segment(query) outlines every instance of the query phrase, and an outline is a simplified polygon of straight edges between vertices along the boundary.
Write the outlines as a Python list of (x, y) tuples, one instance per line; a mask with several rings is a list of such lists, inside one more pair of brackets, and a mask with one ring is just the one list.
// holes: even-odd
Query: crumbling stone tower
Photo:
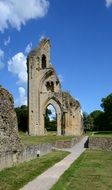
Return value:
[(72, 98), (70, 99), (71, 96), (67, 94), (65, 95), (66, 94), (61, 91), (61, 85), (58, 77), (53, 67), (50, 63), (50, 50), (51, 46), (50, 41), (49, 39), (43, 39), (40, 43), (38, 47), (34, 49), (29, 53), (27, 61), (28, 79), (28, 95), (29, 117), (29, 134), (32, 135), (44, 135), (46, 131), (45, 130), (44, 118), (46, 109), (49, 104), (50, 106), (50, 104), (55, 107), (57, 115), (57, 134), (59, 135), (63, 134), (70, 135), (81, 135), (83, 130), (82, 123), (82, 119), (80, 111), (80, 105), (77, 101)]

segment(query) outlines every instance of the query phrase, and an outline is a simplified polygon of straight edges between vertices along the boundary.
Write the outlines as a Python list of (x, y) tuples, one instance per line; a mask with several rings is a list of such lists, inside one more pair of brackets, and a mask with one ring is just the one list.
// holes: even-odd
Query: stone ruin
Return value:
[[(12, 95), (6, 90), (4, 88), (0, 87), (0, 170), (1, 170), (5, 168), (10, 167), (16, 164), (33, 159), (37, 157), (37, 152), (39, 151), (41, 156), (42, 155), (52, 151), (53, 146), (59, 147), (63, 147), (63, 143), (61, 144), (57, 143), (53, 144), (47, 143), (48, 144), (28, 145), (22, 145), (18, 132), (18, 126), (16, 113), (14, 109), (14, 103)], [(71, 118), (75, 119), (76, 116), (78, 118), (77, 114), (76, 113), (80, 116), (79, 114), (80, 107), (79, 102), (71, 97), (67, 92), (63, 92), (62, 96), (63, 98), (63, 105), (66, 113), (70, 115), (71, 119), (69, 130), (74, 130), (74, 120)], [(76, 126), (75, 131), (79, 130), (79, 127), (75, 120), (75, 122)], [(66, 124), (70, 122), (69, 117), (67, 121), (66, 119)], [(65, 126), (64, 124), (65, 120), (64, 118), (63, 122), (63, 126)], [(72, 143), (72, 144), (76, 141), (72, 142), (68, 142), (67, 140), (67, 143)], [(67, 130), (68, 129), (63, 128), (63, 130)], [(74, 115), (74, 110), (75, 112), (75, 116)], [(80, 119), (80, 117), (79, 116), (79, 121)], [(52, 100), (51, 103), (53, 103)]]
[(32, 135), (44, 135), (46, 134), (45, 125), (45, 118), (46, 108), (49, 106), (47, 105), (51, 105), (55, 108), (57, 117), (57, 135), (74, 135), (79, 136), (83, 134), (83, 122), (80, 103), (67, 92), (63, 92), (61, 87), (61, 83), (57, 74), (55, 70), (51, 64), (50, 57), (51, 44), (49, 39), (45, 38), (39, 43), (38, 47), (34, 48), (29, 54), (27, 58), (27, 62), (28, 82), (28, 96), (29, 118), (29, 134)]
[[(50, 104), (55, 108), (57, 117), (57, 135), (72, 135), (81, 136), (83, 133), (83, 123), (80, 103), (75, 99), (67, 92), (63, 92), (61, 88), (61, 84), (59, 79), (53, 66), (50, 62), (50, 54), (51, 44), (49, 39), (43, 39), (40, 43), (38, 47), (32, 50), (29, 54), (27, 58), (28, 85), (28, 96), (29, 118), (29, 127), (28, 125), (30, 135), (45, 135), (45, 115), (46, 109)], [(0, 169), (28, 160), (36, 156), (37, 149), (41, 149), (33, 147), (34, 151), (32, 151), (32, 148), (26, 147), (22, 145), (18, 133), (17, 118), (16, 114), (14, 110), (14, 103), (12, 95), (8, 91), (1, 87), (0, 88)], [(31, 153), (34, 152), (34, 154)]]
[(18, 162), (17, 161), (20, 151), (21, 153), (22, 146), (21, 141), (18, 135), (17, 118), (16, 113), (14, 110), (14, 103), (12, 95), (6, 90), (4, 88), (0, 87), (0, 163), (2, 163), (2, 165), (3, 169), (5, 165), (6, 168), (9, 164), (10, 167), (11, 163), (13, 164)]

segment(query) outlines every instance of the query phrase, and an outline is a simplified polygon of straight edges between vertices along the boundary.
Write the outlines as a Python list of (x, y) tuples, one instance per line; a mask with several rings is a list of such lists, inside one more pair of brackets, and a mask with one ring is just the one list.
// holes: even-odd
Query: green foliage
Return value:
[(49, 127), (49, 124), (50, 120), (49, 116), (52, 114), (50, 109), (47, 108), (46, 110), (45, 117), (45, 127), (48, 131)]
[(93, 120), (93, 131), (97, 131), (104, 130), (105, 125), (104, 114), (103, 112), (99, 110), (96, 110), (92, 112), (91, 111), (90, 116)]
[(107, 96), (108, 97), (102, 98), (101, 103), (102, 101), (101, 106), (104, 110), (104, 112), (112, 112), (112, 93)]
[(111, 132), (112, 128), (112, 93), (110, 94), (105, 98), (102, 99), (102, 103), (101, 106), (104, 110), (105, 120), (107, 126), (107, 130), (110, 130)]
[(56, 119), (58, 118), (54, 117), (53, 120), (50, 120), (50, 115), (52, 114), (51, 110), (47, 108), (46, 110), (45, 119), (45, 127), (47, 130), (48, 131), (56, 131), (57, 129), (57, 124)]
[(28, 129), (27, 130), (28, 124), (28, 107), (24, 105), (23, 105), (20, 107), (15, 108), (16, 113), (17, 115), (18, 123), (18, 127), (20, 131), (26, 132)]
[(93, 122), (94, 122), (92, 117), (86, 113), (83, 113), (83, 119), (84, 125), (84, 129), (85, 133), (87, 131), (92, 131), (94, 127)]
[(85, 113), (84, 114), (84, 128), (85, 130), (94, 131), (112, 131), (112, 92), (111, 94), (101, 100), (102, 101), (101, 106), (102, 107), (104, 111), (98, 110), (96, 110), (92, 112), (88, 115)]

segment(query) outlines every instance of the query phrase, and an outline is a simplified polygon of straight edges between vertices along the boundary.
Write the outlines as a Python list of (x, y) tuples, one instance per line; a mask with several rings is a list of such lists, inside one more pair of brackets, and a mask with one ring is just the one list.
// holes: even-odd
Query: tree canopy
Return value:
[(28, 131), (28, 107), (25, 105), (20, 106), (22, 107), (16, 107), (15, 110), (17, 115), (18, 123), (18, 128), (19, 130), (24, 132)]
[(112, 131), (112, 93), (107, 96), (108, 97), (102, 98), (101, 103), (101, 108), (103, 108), (103, 111), (99, 110), (96, 110), (92, 112), (88, 115), (84, 113), (84, 126), (85, 130), (98, 131)]
[(48, 131), (56, 131), (57, 130), (57, 126), (56, 117), (53, 117), (51, 121), (50, 118), (51, 113), (52, 114), (51, 110), (47, 108), (46, 110), (45, 119), (45, 127), (47, 130)]

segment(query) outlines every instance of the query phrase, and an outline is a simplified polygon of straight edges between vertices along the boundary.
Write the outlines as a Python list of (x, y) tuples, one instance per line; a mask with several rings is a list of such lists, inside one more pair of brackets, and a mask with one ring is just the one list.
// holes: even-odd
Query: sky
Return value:
[(55, 69), (61, 81), (63, 90), (70, 92), (72, 96), (79, 100), (83, 111), (89, 113), (95, 110), (100, 109), (101, 99), (112, 93), (112, 0), (21, 0), (0, 0), (0, 14), (1, 12), (0, 21), (0, 84), (5, 88), (13, 95), (15, 104), (16, 107), (27, 103), (27, 76), (26, 59), (28, 54), (33, 48), (38, 46), (40, 40), (47, 36), (51, 41), (51, 62)]

